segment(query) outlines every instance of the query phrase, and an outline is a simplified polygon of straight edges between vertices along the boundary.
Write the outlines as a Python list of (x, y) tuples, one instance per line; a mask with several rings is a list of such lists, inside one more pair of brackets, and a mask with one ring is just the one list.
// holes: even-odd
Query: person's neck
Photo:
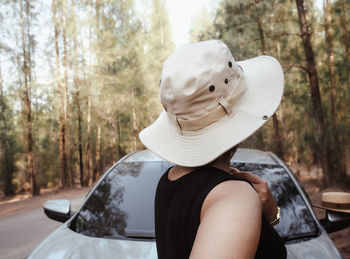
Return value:
[(217, 168), (222, 170), (226, 172), (229, 172), (230, 167), (230, 163), (228, 159), (228, 162), (227, 159), (224, 159), (220, 157), (220, 158), (215, 160), (207, 165), (209, 165), (209, 166)]
[(187, 167), (176, 165), (172, 168), (171, 168), (168, 174), (168, 179), (171, 180), (176, 180), (189, 173), (197, 168), (198, 167)]
[[(193, 171), (199, 167), (187, 167), (176, 165), (170, 170), (168, 176), (170, 180), (175, 180)], [(208, 164), (208, 166), (217, 168), (226, 172), (229, 172), (230, 166), (229, 160), (228, 162), (227, 159), (221, 159), (219, 158)]]
[[(234, 149), (233, 153), (230, 149), (229, 151), (225, 153), (207, 165), (208, 166), (214, 167), (222, 170), (226, 172), (230, 172), (230, 161), (235, 151)], [(169, 180), (174, 180), (178, 179), (183, 176), (198, 168), (199, 167), (186, 167), (178, 165), (176, 165), (169, 171), (168, 176)]]

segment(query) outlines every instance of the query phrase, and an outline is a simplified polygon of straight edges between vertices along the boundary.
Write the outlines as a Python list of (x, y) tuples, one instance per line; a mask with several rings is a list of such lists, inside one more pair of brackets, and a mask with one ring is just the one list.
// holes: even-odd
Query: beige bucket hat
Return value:
[(283, 92), (284, 79), (282, 68), (277, 60), (269, 56), (261, 56), (242, 61), (236, 62), (227, 46), (219, 40), (211, 40), (202, 42), (186, 44), (178, 48), (163, 64), (160, 87), (160, 99), (164, 109), (156, 121), (148, 127), (141, 131), (139, 135), (141, 141), (150, 150), (161, 157), (177, 165), (193, 167), (204, 165), (212, 161), (251, 135), (265, 123), (273, 115), (280, 103)]
[(324, 192), (322, 195), (322, 204), (320, 205), (313, 205), (313, 206), (318, 208), (325, 209), (338, 212), (350, 213), (350, 193), (342, 192)]

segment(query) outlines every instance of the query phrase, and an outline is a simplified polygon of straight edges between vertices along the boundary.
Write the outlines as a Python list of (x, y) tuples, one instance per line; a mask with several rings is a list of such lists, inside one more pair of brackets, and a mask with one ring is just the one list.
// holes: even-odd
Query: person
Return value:
[(242, 61), (236, 62), (227, 46), (219, 40), (212, 40), (186, 44), (177, 49), (163, 64), (160, 86), (160, 99), (164, 108), (156, 121), (139, 133), (140, 140), (151, 151), (175, 165), (166, 171), (158, 182), (155, 199), (155, 230), (158, 259), (185, 259), (268, 258), (286, 258), (286, 249), (281, 239), (272, 226), (279, 220), (279, 209), (266, 183), (262, 179), (247, 172), (238, 172), (230, 167), (230, 160), (236, 151), (238, 144), (250, 136), (266, 122), (274, 113), (282, 98), (284, 81), (281, 67), (277, 60), (268, 56), (261, 56)]

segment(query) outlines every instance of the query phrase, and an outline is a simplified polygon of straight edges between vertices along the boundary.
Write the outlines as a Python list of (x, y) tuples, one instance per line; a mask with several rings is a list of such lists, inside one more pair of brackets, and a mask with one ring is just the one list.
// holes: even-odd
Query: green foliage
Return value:
[[(52, 23), (51, 2), (30, 0), (26, 24), (28, 32), (26, 40), (29, 47), (26, 52), (31, 54), (30, 73), (34, 147), (34, 162), (38, 185), (44, 187), (57, 185), (60, 176), (59, 149), (60, 127), (59, 110), (62, 106), (62, 94), (56, 83), (65, 84), (65, 71), (67, 71), (68, 92), (66, 130), (66, 149), (69, 177), (77, 182), (79, 177), (79, 120), (81, 125), (81, 138), (84, 169), (86, 174), (88, 150), (91, 154), (91, 172), (97, 172), (99, 165), (102, 171), (127, 153), (143, 147), (138, 139), (138, 132), (156, 119), (162, 108), (159, 102), (159, 82), (162, 64), (174, 49), (164, 0), (141, 1), (145, 8), (152, 11), (148, 13), (136, 13), (134, 0), (54, 0), (57, 5), (58, 46), (60, 77), (56, 79), (57, 73), (54, 27)], [(273, 1), (235, 0), (222, 0), (216, 10), (203, 10), (192, 22), (191, 41), (219, 38), (228, 44), (236, 60), (244, 60), (261, 54), (272, 55), (281, 62), (285, 75), (285, 91), (281, 106), (277, 112), (284, 150), (284, 156), (288, 161), (305, 163), (309, 167), (320, 162), (315, 146), (315, 127), (308, 83), (308, 75), (305, 69), (305, 55), (300, 37), (298, 16), (294, 0)], [(0, 178), (3, 183), (7, 181), (6, 194), (21, 188), (28, 180), (28, 169), (26, 164), (25, 109), (23, 98), (24, 86), (20, 20), (18, 15), (19, 1), (1, 1), (0, 6), (0, 50), (3, 73), (1, 92), (6, 93), (0, 97), (0, 160), (5, 166), (0, 167)], [(348, 132), (350, 123), (349, 66), (347, 57), (350, 43), (344, 41), (350, 20), (350, 4), (344, 0), (334, 0), (331, 9), (331, 26), (336, 76), (336, 129), (328, 128), (327, 134), (331, 137), (334, 132), (338, 135), (344, 155), (349, 161), (350, 136)], [(329, 72), (323, 22), (323, 12), (316, 7), (312, 1), (306, 1), (320, 83), (324, 111), (328, 125), (332, 119), (330, 97)], [(273, 123), (271, 119), (265, 126), (244, 142), (244, 146), (278, 151)], [(338, 157), (334, 156), (330, 162), (335, 163)], [(40, 32), (45, 31), (46, 39)]]
[[(79, 177), (79, 155), (78, 124), (80, 119), (82, 131), (82, 151), (85, 175), (87, 172), (86, 166), (88, 142), (90, 147), (92, 172), (96, 171), (99, 162), (102, 171), (127, 153), (143, 147), (138, 139), (138, 132), (153, 121), (159, 113), (161, 107), (158, 103), (159, 81), (162, 63), (174, 48), (171, 38), (170, 27), (164, 1), (156, 0), (150, 2), (152, 10), (150, 16), (141, 20), (135, 9), (135, 3), (131, 0), (114, 1), (86, 0), (81, 1), (53, 0), (56, 7), (56, 25), (58, 34), (54, 35), (51, 10), (51, 3), (34, 1), (30, 3), (32, 17), (27, 16), (31, 24), (30, 32), (32, 42), (31, 47), (32, 58), (31, 69), (31, 94), (33, 119), (34, 157), (37, 184), (42, 187), (52, 187), (59, 183), (60, 172), (59, 149), (60, 129), (59, 110), (62, 106), (62, 92), (55, 84), (65, 85), (65, 71), (67, 71), (68, 89), (66, 132), (66, 149), (69, 179), (74, 179)], [(28, 180), (28, 169), (26, 165), (24, 108), (22, 101), (23, 95), (23, 80), (5, 79), (4, 87), (11, 90), (11, 107), (7, 108), (6, 118), (10, 117), (15, 120), (0, 120), (0, 158), (3, 162), (5, 150), (12, 160), (8, 160), (12, 179), (22, 188)], [(0, 17), (7, 17), (5, 25), (16, 25), (11, 33), (7, 33), (5, 27), (0, 27), (0, 32), (8, 43), (20, 39), (21, 32), (18, 23), (18, 3), (6, 1), (1, 3)], [(20, 75), (22, 74), (21, 56), (12, 51), (6, 53), (7, 67)], [(60, 78), (57, 78), (57, 66), (55, 62), (56, 55), (60, 56)], [(39, 37), (39, 33), (44, 27), (48, 33), (48, 38)], [(14, 147), (13, 140), (23, 144), (23, 149)], [(55, 48), (55, 36), (58, 42), (58, 54)], [(13, 115), (8, 115), (12, 108), (17, 112)], [(5, 129), (1, 121), (8, 121)], [(6, 179), (1, 171), (1, 180)], [(22, 51), (18, 42), (18, 52)], [(19, 169), (16, 173), (15, 163)], [(78, 107), (81, 113), (78, 118)], [(1, 49), (6, 45), (0, 44)]]
[(11, 109), (8, 105), (8, 101), (6, 97), (0, 94), (0, 166), (0, 179), (3, 184), (3, 190), (6, 195), (15, 193), (16, 187), (12, 180), (15, 173), (17, 169), (15, 165), (16, 159), (16, 155), (19, 150), (18, 141), (15, 134), (16, 132), (14, 126), (13, 117), (13, 113)]
[[(284, 70), (285, 78), (285, 88), (283, 100), (277, 114), (280, 121), (279, 125), (282, 135), (285, 156), (286, 160), (305, 163), (309, 167), (320, 162), (316, 151), (315, 126), (308, 83), (308, 75), (305, 68), (305, 57), (302, 43), (299, 34), (299, 23), (295, 1), (290, 0), (280, 1), (267, 0), (263, 1), (244, 1), (222, 0), (213, 18), (208, 17), (207, 11), (203, 13), (192, 26), (192, 41), (218, 38), (224, 41), (230, 48), (236, 60), (242, 60), (263, 54), (274, 56), (279, 60)], [(348, 25), (350, 5), (347, 1), (338, 0), (332, 1), (331, 18), (331, 30), (334, 36), (333, 42), (336, 77), (336, 91), (337, 131), (335, 132), (339, 137), (341, 145), (338, 149), (349, 150), (349, 118), (350, 106), (348, 82), (349, 68), (346, 57), (346, 45), (350, 49), (350, 42), (344, 43), (344, 27), (342, 20)], [(330, 87), (329, 82), (330, 78), (325, 41), (323, 10), (319, 10), (312, 1), (306, 1), (308, 13), (309, 25), (311, 29), (322, 96), (323, 106), (329, 125), (331, 113)], [(269, 122), (241, 145), (245, 146), (276, 150), (273, 122)], [(341, 158), (334, 151), (331, 160), (335, 164)], [(346, 150), (344, 156), (349, 160), (350, 154)], [(331, 136), (331, 130), (329, 126), (327, 133)], [(214, 20), (211, 25), (209, 19)]]

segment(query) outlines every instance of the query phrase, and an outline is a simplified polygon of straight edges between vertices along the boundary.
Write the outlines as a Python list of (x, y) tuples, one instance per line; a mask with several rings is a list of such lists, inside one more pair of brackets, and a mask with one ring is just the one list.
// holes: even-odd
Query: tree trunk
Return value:
[(119, 110), (117, 110), (115, 117), (116, 117), (116, 121), (113, 120), (112, 125), (113, 132), (112, 133), (112, 158), (114, 163), (119, 159), (122, 157), (121, 142), (121, 126)]
[(119, 110), (117, 112), (117, 132), (118, 142), (117, 146), (118, 156), (117, 158), (118, 160), (123, 156), (121, 146), (121, 124)]
[[(71, 182), (71, 186), (74, 187), (75, 185), (75, 176), (74, 178), (75, 173), (74, 173), (75, 171), (73, 165), (74, 165), (72, 157), (71, 158), (69, 164), (70, 178)], [(74, 152), (70, 152), (71, 155)]]
[(85, 168), (86, 168), (85, 182), (85, 186), (89, 186), (90, 179), (91, 175), (91, 135), (91, 98), (89, 94), (88, 98), (87, 107), (88, 110), (87, 113), (87, 135), (86, 154), (86, 164)]
[(64, 149), (65, 151), (64, 155), (65, 163), (65, 174), (67, 187), (70, 187), (70, 182), (69, 180), (70, 176), (68, 168), (70, 168), (69, 162), (70, 160), (68, 159), (69, 155), (69, 150), (66, 145), (67, 141), (67, 130), (68, 117), (67, 113), (68, 107), (68, 71), (67, 73), (68, 67), (67, 42), (66, 37), (66, 15), (67, 17), (66, 10), (66, 0), (62, 0), (62, 25), (63, 47), (63, 55), (64, 77), (64, 85), (62, 89), (63, 99), (63, 119), (65, 130), (64, 140), (65, 145)]
[(0, 97), (3, 98), (3, 89), (2, 78), (1, 63), (1, 59), (0, 62)]
[(0, 169), (0, 173), (3, 176), (4, 190), (5, 195), (14, 194), (14, 187), (12, 183), (13, 175), (12, 161), (10, 161), (9, 149), (10, 147), (7, 134), (8, 134), (7, 122), (5, 114), (7, 109), (3, 94), (2, 76), (1, 67), (1, 61), (0, 63), (0, 125), (2, 122), (3, 129), (0, 129), (0, 151), (3, 150), (3, 153), (0, 152), (0, 163), (2, 166)]
[(330, 27), (331, 23), (331, 4), (329, 0), (324, 0), (324, 25), (327, 56), (329, 75), (331, 109), (331, 114), (330, 118), (331, 126), (331, 132), (330, 147), (332, 152), (332, 156), (329, 161), (330, 163), (329, 168), (333, 172), (332, 183), (339, 181), (346, 176), (346, 168), (345, 163), (344, 152), (339, 140), (337, 126), (337, 115), (335, 107), (335, 103), (337, 99), (336, 84), (336, 80), (334, 60), (333, 41), (333, 34)]
[[(0, 156), (0, 161), (2, 164), (3, 168), (1, 173), (3, 173), (4, 193), (6, 195), (14, 194), (15, 193), (15, 189), (12, 183), (13, 177), (14, 168), (13, 167), (10, 160), (9, 149), (10, 147), (7, 138), (6, 134), (5, 136), (4, 143), (0, 143), (1, 144), (2, 144), (4, 150), (3, 154), (3, 158), (2, 160)], [(4, 125), (6, 128), (6, 121), (4, 121)], [(2, 119), (1, 117), (0, 120)]]
[[(3, 190), (6, 196), (7, 195), (13, 194), (15, 193), (15, 189), (12, 183), (13, 177), (13, 173), (14, 171), (12, 157), (10, 157), (10, 148), (11, 148), (9, 143), (7, 134), (4, 132), (0, 132), (0, 146), (3, 150), (3, 153), (1, 157), (1, 151), (0, 154), (0, 162), (2, 166), (0, 169), (0, 173), (2, 173), (4, 186)], [(3, 115), (6, 109), (3, 98), (1, 95), (0, 100), (0, 123), (2, 120), (5, 131), (6, 131), (7, 127), (7, 124), (6, 119)]]
[[(77, 86), (77, 81), (75, 81), (76, 89), (77, 89), (76, 96), (77, 111), (78, 123), (78, 146), (79, 160), (79, 164), (80, 182), (81, 186), (85, 186), (84, 177), (84, 169), (83, 156), (82, 137), (82, 115), (80, 105), (80, 92), (78, 84)], [(75, 74), (75, 79), (77, 79), (77, 74)]]
[(265, 149), (265, 144), (264, 139), (261, 128), (260, 130), (258, 130), (256, 134), (257, 136), (257, 148), (263, 150)]
[(23, 0), (20, 0), (20, 16), (21, 28), (22, 40), (23, 62), (23, 71), (25, 88), (24, 99), (26, 111), (25, 109), (27, 132), (26, 138), (27, 140), (27, 159), (29, 171), (29, 176), (31, 188), (32, 195), (35, 196), (40, 194), (40, 190), (37, 185), (36, 182), (33, 153), (33, 148), (32, 123), (31, 106), (30, 89), (30, 85), (29, 76), (28, 63), (31, 63), (27, 56), (27, 48), (26, 44), (24, 23), (23, 12)]
[[(91, 169), (92, 171), (92, 167), (91, 146), (91, 80), (89, 80), (88, 81), (88, 88), (87, 95), (88, 93), (87, 110), (87, 134), (86, 155), (86, 178), (85, 183), (87, 187), (90, 183), (90, 179), (92, 174)], [(88, 77), (91, 79), (92, 77), (92, 27), (90, 23), (89, 28), (89, 49), (88, 70)], [(92, 17), (92, 13), (93, 7), (92, 0), (89, 0), (90, 14)]]
[[(27, 58), (28, 62), (27, 66), (28, 70), (28, 81), (31, 86), (32, 78), (32, 66), (31, 49), (31, 45), (33, 40), (30, 39), (30, 19), (32, 18), (30, 12), (30, 5), (28, 1), (24, 1), (27, 3), (26, 6), (26, 16), (27, 30), (26, 30), (28, 42), (27, 51)], [(30, 98), (31, 100), (31, 97)]]
[(282, 140), (280, 133), (278, 117), (277, 118), (277, 113), (274, 113), (273, 116), (273, 121), (275, 137), (275, 149), (278, 156), (282, 159), (284, 158), (284, 152)]
[(101, 173), (101, 126), (99, 123), (97, 130), (97, 139), (96, 156), (96, 165), (97, 173), (96, 178), (98, 179), (101, 175), (102, 171)]
[(52, 0), (52, 5), (53, 20), (54, 30), (55, 43), (56, 59), (56, 80), (57, 88), (59, 91), (60, 104), (59, 111), (59, 126), (60, 130), (59, 143), (60, 170), (61, 184), (61, 189), (65, 189), (67, 186), (66, 177), (67, 179), (66, 150), (66, 138), (65, 140), (66, 126), (64, 116), (64, 88), (60, 81), (61, 74), (60, 76), (60, 57), (58, 41), (59, 41), (59, 32), (57, 20), (56, 15), (57, 10), (56, 7), (56, 0)]
[(324, 24), (325, 36), (327, 55), (329, 73), (330, 73), (330, 88), (331, 110), (331, 119), (333, 124), (336, 120), (335, 116), (336, 84), (334, 61), (333, 44), (333, 36), (331, 32), (330, 25), (331, 21), (330, 6), (329, 0), (324, 0)]
[(329, 169), (328, 154), (328, 143), (326, 133), (326, 129), (321, 99), (319, 87), (319, 83), (317, 71), (315, 62), (314, 53), (311, 40), (311, 35), (309, 31), (306, 15), (304, 7), (304, 0), (296, 0), (296, 3), (298, 12), (301, 37), (303, 43), (306, 62), (308, 74), (311, 98), (314, 117), (316, 125), (316, 140), (317, 152), (319, 156), (323, 173), (324, 184), (327, 186), (331, 177)]
[(131, 95), (132, 103), (132, 123), (133, 141), (133, 151), (136, 151), (137, 149), (137, 141), (138, 137), (137, 120), (136, 113), (135, 102), (135, 98), (134, 87), (132, 87), (132, 97)]
[[(97, 122), (98, 126), (97, 127), (97, 131), (96, 152), (96, 158), (95, 156), (96, 164), (96, 172), (94, 175), (94, 182), (101, 176), (102, 172), (101, 173), (102, 168), (101, 159), (101, 120), (98, 115)], [(103, 3), (96, 3), (95, 6), (96, 27), (97, 29), (96, 34), (98, 38), (98, 41), (103, 38), (102, 33), (102, 31), (100, 25), (100, 5), (103, 5)], [(101, 96), (101, 91), (103, 88), (104, 82), (104, 78), (105, 77), (101, 76), (98, 84), (96, 85), (97, 89), (97, 95), (99, 98), (102, 97), (100, 100), (104, 97)], [(101, 71), (101, 69), (100, 68), (103, 62), (101, 60), (101, 56), (99, 52), (98, 51), (97, 58), (98, 66), (96, 74), (100, 75)]]
[(260, 41), (261, 45), (261, 49), (262, 55), (265, 55), (266, 53), (266, 47), (264, 33), (262, 22), (262, 19), (260, 15), (258, 15), (257, 18), (257, 23), (259, 34)]
[(341, 0), (341, 4), (342, 12), (340, 19), (341, 19), (341, 25), (343, 32), (343, 36), (342, 36), (344, 48), (345, 48), (345, 55), (346, 61), (348, 82), (350, 83), (350, 54), (349, 47), (350, 43), (349, 42), (349, 34), (347, 26), (346, 10), (345, 5), (345, 0)]
[(79, 90), (77, 90), (76, 97), (77, 108), (78, 118), (78, 143), (79, 161), (79, 166), (80, 178), (80, 182), (81, 186), (85, 186), (84, 183), (84, 172), (83, 157), (82, 138), (82, 117), (80, 105), (80, 97)]
[(117, 150), (116, 145), (116, 141), (117, 133), (116, 124), (114, 120), (113, 119), (112, 125), (111, 140), (112, 144), (111, 148), (112, 152), (112, 160), (114, 164), (117, 160), (117, 157), (118, 155), (116, 151)]
[[(82, 136), (82, 114), (80, 104), (80, 91), (78, 71), (78, 67), (77, 54), (78, 56), (77, 47), (77, 43), (76, 34), (74, 33), (73, 39), (74, 57), (73, 61), (74, 65), (74, 73), (73, 78), (74, 88), (76, 92), (75, 95), (75, 100), (77, 108), (78, 130), (77, 135), (78, 133), (78, 148), (79, 164), (79, 168), (80, 184), (82, 187), (85, 186), (84, 179), (84, 168), (83, 157)], [(72, 9), (71, 14), (74, 18), (75, 16), (75, 2), (76, 1), (72, 0), (71, 7)]]

